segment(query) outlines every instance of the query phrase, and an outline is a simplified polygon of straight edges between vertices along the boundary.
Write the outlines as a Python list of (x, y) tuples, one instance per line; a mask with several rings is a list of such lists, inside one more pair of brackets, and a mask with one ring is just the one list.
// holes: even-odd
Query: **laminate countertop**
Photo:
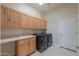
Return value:
[(25, 36), (21, 36), (12, 38), (2, 39), (1, 38), (0, 44), (11, 42), (21, 40), (30, 38), (37, 37), (33, 35), (27, 35)]

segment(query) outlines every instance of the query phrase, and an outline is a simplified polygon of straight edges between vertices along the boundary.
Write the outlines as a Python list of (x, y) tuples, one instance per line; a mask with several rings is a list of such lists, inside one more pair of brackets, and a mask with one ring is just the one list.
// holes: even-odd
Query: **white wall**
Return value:
[(53, 35), (53, 40), (54, 44), (58, 44), (59, 43), (58, 36), (58, 29), (57, 31), (58, 27), (58, 21), (60, 20), (67, 19), (74, 16), (75, 18), (76, 16), (77, 10), (76, 12), (77, 5), (75, 4), (65, 4), (63, 5), (53, 9), (47, 13), (46, 13), (44, 17), (47, 21), (47, 31), (48, 33), (52, 33)]
[(13, 8), (13, 9), (18, 11), (21, 12), (25, 13), (32, 16), (40, 18), (44, 18), (42, 17), (42, 13), (36, 9), (32, 7), (27, 4), (21, 3), (4, 3), (6, 4), (2, 4), (8, 7)]

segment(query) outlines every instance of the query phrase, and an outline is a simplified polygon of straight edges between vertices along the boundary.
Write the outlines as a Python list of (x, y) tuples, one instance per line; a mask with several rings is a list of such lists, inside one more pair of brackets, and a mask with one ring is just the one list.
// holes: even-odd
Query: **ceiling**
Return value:
[(50, 11), (52, 9), (61, 5), (63, 5), (63, 3), (45, 3), (42, 5), (37, 4), (39, 3), (30, 3), (28, 4), (35, 8), (44, 13)]

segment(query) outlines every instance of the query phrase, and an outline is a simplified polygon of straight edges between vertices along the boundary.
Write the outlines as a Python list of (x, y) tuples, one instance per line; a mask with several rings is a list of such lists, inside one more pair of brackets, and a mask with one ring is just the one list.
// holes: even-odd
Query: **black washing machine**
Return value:
[(36, 47), (37, 51), (42, 52), (47, 49), (48, 45), (47, 44), (47, 39), (46, 34), (38, 33), (33, 35), (36, 35)]
[(42, 52), (48, 48), (48, 47), (52, 46), (52, 34), (50, 33), (48, 34), (44, 33), (46, 34), (42, 33), (44, 34), (40, 33), (37, 33), (33, 35), (36, 35), (36, 47), (37, 51)]
[(51, 33), (47, 34), (46, 38), (47, 36), (47, 45), (48, 47), (52, 46), (53, 43), (52, 40), (53, 42), (52, 38), (52, 34)]

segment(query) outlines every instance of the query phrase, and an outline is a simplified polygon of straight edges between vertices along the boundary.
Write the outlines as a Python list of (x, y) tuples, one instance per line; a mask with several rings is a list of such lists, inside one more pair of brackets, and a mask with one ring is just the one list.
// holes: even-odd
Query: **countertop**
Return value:
[(3, 44), (1, 43), (6, 43), (16, 41), (26, 39), (34, 37), (37, 37), (33, 35), (25, 35), (27, 36), (21, 36), (12, 38), (2, 39), (1, 39), (0, 43)]

